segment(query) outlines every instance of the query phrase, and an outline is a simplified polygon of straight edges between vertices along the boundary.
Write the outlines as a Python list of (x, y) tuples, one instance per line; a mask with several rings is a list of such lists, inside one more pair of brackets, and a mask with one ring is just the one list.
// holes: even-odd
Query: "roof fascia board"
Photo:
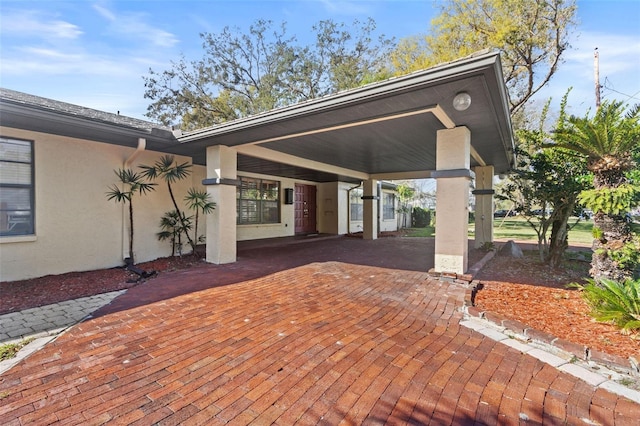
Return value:
[[(24, 117), (34, 121), (38, 125), (26, 126), (20, 126), (25, 130), (44, 132), (39, 128), (43, 127), (43, 122), (52, 122), (63, 126), (68, 129), (84, 129), (93, 132), (106, 132), (114, 135), (127, 136), (132, 137), (132, 147), (137, 143), (137, 138), (142, 137), (158, 142), (164, 143), (168, 145), (177, 143), (171, 132), (153, 128), (148, 130), (111, 122), (103, 121), (56, 111), (28, 104), (3, 99), (0, 103), (0, 111), (4, 116), (12, 114), (19, 117)], [(0, 118), (0, 125), (7, 126), (6, 121)], [(70, 136), (75, 132), (69, 131), (63, 136)]]

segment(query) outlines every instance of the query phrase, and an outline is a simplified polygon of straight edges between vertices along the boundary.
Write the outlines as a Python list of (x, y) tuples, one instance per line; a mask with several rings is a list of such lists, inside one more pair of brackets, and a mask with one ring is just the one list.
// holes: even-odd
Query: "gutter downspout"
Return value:
[[(121, 236), (122, 246), (122, 257), (126, 264), (129, 256), (128, 249), (128, 238), (127, 225), (126, 225), (128, 216), (126, 203), (123, 203), (122, 212), (122, 231)], [(146, 148), (146, 138), (138, 138), (138, 143), (136, 149), (129, 157), (125, 159), (123, 166), (124, 169), (127, 169), (132, 163)]]
[(351, 227), (351, 219), (350, 198), (350, 192), (353, 190), (362, 186), (362, 180), (358, 185), (351, 187), (347, 189), (347, 211), (348, 209), (347, 216), (347, 235), (351, 235), (350, 225)]

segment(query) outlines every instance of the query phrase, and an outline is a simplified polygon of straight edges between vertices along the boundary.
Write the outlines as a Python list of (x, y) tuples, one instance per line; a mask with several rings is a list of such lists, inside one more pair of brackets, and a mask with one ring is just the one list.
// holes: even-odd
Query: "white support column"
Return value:
[(378, 229), (378, 198), (377, 189), (378, 187), (377, 180), (364, 180), (363, 197), (363, 239), (373, 240), (377, 239)]
[(474, 248), (481, 248), (484, 244), (493, 242), (493, 196), (494, 192), (493, 187), (493, 182), (494, 166), (478, 166), (474, 168), (475, 176), (475, 189), (473, 193), (475, 196), (475, 239)]
[(469, 215), (468, 206), (470, 190), (470, 180), (473, 175), (470, 169), (470, 148), (471, 134), (467, 127), (458, 127), (451, 129), (438, 130), (437, 135), (436, 162), (436, 171), (433, 175), (436, 179), (436, 223), (434, 271), (461, 274), (465, 273), (468, 267), (468, 219)]
[(202, 183), (207, 186), (207, 191), (211, 198), (216, 204), (214, 212), (207, 215), (206, 262), (217, 264), (232, 263), (236, 261), (237, 244), (236, 239), (236, 198), (237, 176), (237, 153), (234, 149), (224, 146), (212, 146), (207, 148), (207, 178)]

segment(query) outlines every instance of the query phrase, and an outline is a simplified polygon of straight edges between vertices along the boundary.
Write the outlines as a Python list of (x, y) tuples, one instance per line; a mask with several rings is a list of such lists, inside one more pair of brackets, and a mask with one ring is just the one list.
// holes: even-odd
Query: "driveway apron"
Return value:
[[(0, 425), (51, 424), (254, 424), (258, 425), (417, 424), (565, 424), (638, 425), (640, 404), (593, 386), (550, 365), (461, 325), (463, 301), (466, 287), (461, 283), (435, 280), (423, 272), (331, 261), (322, 261), (277, 271), (260, 277), (142, 303), (111, 304), (93, 318), (80, 323), (0, 377)], [(153, 289), (206, 287), (217, 269), (205, 267), (195, 271), (168, 272), (121, 295), (122, 301), (153, 293)]]

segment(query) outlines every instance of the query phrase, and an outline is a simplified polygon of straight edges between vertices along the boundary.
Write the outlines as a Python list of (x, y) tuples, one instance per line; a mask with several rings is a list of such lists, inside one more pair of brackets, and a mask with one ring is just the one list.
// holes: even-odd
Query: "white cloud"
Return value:
[(159, 28), (154, 27), (146, 22), (148, 15), (139, 13), (128, 13), (118, 14), (113, 12), (105, 7), (96, 4), (92, 6), (100, 15), (108, 21), (108, 28), (113, 34), (136, 42), (142, 40), (149, 42), (156, 46), (164, 48), (172, 47), (180, 41), (174, 34)]
[(35, 37), (43, 39), (75, 39), (81, 36), (84, 32), (76, 25), (62, 20), (54, 19), (50, 19), (37, 11), (22, 11), (18, 12), (10, 11), (3, 11), (2, 24), (0, 30), (4, 34), (14, 37)]

